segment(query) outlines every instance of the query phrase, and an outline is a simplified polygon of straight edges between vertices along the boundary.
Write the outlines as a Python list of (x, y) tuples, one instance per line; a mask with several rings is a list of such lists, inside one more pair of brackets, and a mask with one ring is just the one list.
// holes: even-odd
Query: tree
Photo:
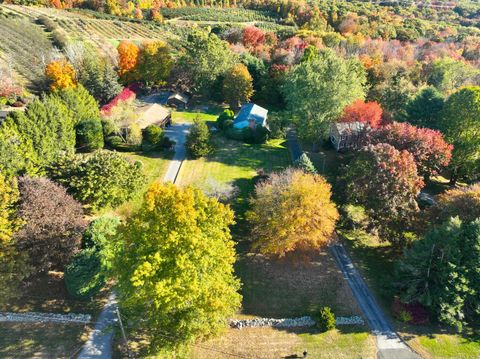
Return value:
[(154, 183), (148, 190), (141, 208), (128, 219), (119, 229), (118, 248), (113, 269), (118, 281), (119, 302), (122, 309), (132, 320), (131, 324), (147, 330), (152, 348), (174, 348), (186, 343), (192, 343), (195, 339), (210, 337), (226, 326), (228, 318), (233, 315), (240, 306), (241, 297), (238, 291), (241, 283), (233, 275), (233, 265), (235, 261), (234, 243), (231, 238), (229, 227), (233, 222), (233, 212), (226, 206), (211, 198), (206, 197), (201, 191), (190, 187), (179, 188), (171, 184)]
[(243, 38), (242, 40), (245, 47), (254, 48), (255, 48), (261, 45), (265, 42), (265, 35), (264, 31), (254, 26), (248, 26), (243, 29)]
[(148, 85), (164, 86), (170, 75), (171, 70), (173, 66), (173, 61), (168, 45), (162, 41), (158, 41), (154, 42), (150, 42), (144, 43), (137, 67), (138, 76), (142, 81)]
[(434, 60), (428, 68), (428, 84), (434, 86), (441, 92), (447, 94), (462, 86), (475, 84), (472, 81), (479, 72), (469, 64), (465, 62), (447, 57), (435, 60)]
[(119, 79), (118, 75), (114, 70), (111, 64), (106, 60), (96, 54), (87, 56), (83, 60), (81, 66), (81, 71), (78, 72), (78, 80), (100, 104), (105, 104), (122, 91), (122, 87), (119, 83)]
[(322, 50), (317, 58), (300, 64), (287, 74), (283, 88), (283, 92), (287, 102), (287, 107), (293, 116), (301, 137), (314, 143), (318, 143), (327, 133), (331, 122), (337, 119), (345, 107), (355, 100), (365, 98), (364, 87), (366, 80), (365, 72), (360, 62), (354, 59), (345, 60), (339, 57), (331, 50)]
[(317, 173), (315, 167), (306, 153), (302, 153), (302, 154), (295, 162), (295, 167), (296, 167), (304, 171), (304, 172), (313, 174)]
[(480, 87), (476, 87), (467, 87), (460, 90), (451, 95), (447, 100), (441, 113), (439, 124), (439, 128), (443, 133), (446, 140), (454, 146), (452, 155), (451, 168), (452, 172), (451, 179), (451, 183), (455, 184), (460, 175), (472, 178), (479, 175), (480, 161)]
[(208, 155), (212, 150), (212, 146), (210, 133), (207, 125), (198, 116), (194, 121), (194, 123), (191, 127), (186, 140), (186, 148), (188, 153), (194, 158), (202, 157)]
[(440, 92), (434, 87), (429, 86), (419, 91), (416, 96), (407, 103), (406, 112), (407, 115), (406, 120), (416, 126), (425, 127), (436, 129), (438, 128), (438, 123), (441, 111), (444, 103), (444, 99)]
[(90, 155), (84, 156), (76, 156), (72, 154), (66, 154), (58, 157), (55, 162), (49, 169), (49, 177), (68, 188), (69, 192), (79, 201), (90, 206), (94, 210), (103, 208), (107, 206), (115, 207), (132, 198), (144, 182), (145, 178), (141, 168), (141, 162), (132, 163), (121, 155), (115, 152), (105, 151), (99, 150)]
[(241, 64), (236, 64), (227, 72), (224, 78), (223, 83), (223, 93), (226, 101), (234, 108), (240, 107), (238, 106), (249, 101), (253, 94), (253, 80), (245, 65)]
[(163, 146), (164, 140), (164, 134), (162, 128), (154, 124), (148, 126), (143, 130), (142, 135), (142, 150), (145, 151), (159, 150)]
[(100, 256), (96, 250), (92, 248), (83, 249), (74, 256), (71, 262), (65, 269), (64, 278), (67, 290), (72, 297), (80, 299), (89, 299), (99, 291), (105, 284), (106, 278), (101, 266)]
[(63, 270), (64, 266), (69, 263), (71, 259), (80, 247), (81, 236), (85, 228), (82, 206), (69, 195), (64, 188), (45, 178), (20, 177), (19, 182), (20, 198), (18, 214), (25, 224), (14, 236), (16, 246), (19, 252), (27, 252), (30, 263), (37, 273), (41, 273), (52, 269)]
[(19, 194), (16, 180), (8, 178), (1, 173), (0, 174), (0, 243), (5, 243), (9, 242), (13, 234), (20, 224), (17, 217), (15, 205), (19, 198)]
[(75, 125), (78, 125), (80, 122), (88, 120), (100, 120), (100, 114), (97, 101), (94, 98), (82, 85), (78, 85), (77, 87), (60, 90), (56, 93), (65, 104), (70, 111)]
[(399, 150), (406, 150), (413, 155), (417, 167), (418, 173), (428, 179), (432, 175), (436, 174), (447, 166), (450, 162), (453, 146), (445, 142), (442, 134), (438, 131), (425, 128), (419, 128), (407, 123), (402, 123), (394, 122), (384, 126), (373, 130), (368, 133), (368, 142), (372, 144), (387, 143)]
[(77, 138), (76, 139), (76, 146), (79, 151), (84, 152), (91, 152), (103, 148), (104, 146), (103, 129), (101, 121), (98, 119), (90, 119), (86, 120), (82, 120), (76, 127)]
[(343, 174), (339, 179), (339, 184), (347, 203), (364, 206), (373, 224), (379, 231), (383, 238), (394, 242), (402, 240), (403, 231), (407, 231), (419, 209), (416, 200), (424, 181), (417, 175), (417, 170), (413, 156), (406, 150), (399, 151), (389, 144), (380, 143), (376, 145), (369, 145), (360, 150), (354, 159), (342, 169)]
[(435, 203), (426, 210), (426, 222), (431, 225), (444, 223), (446, 221), (451, 217), (456, 217), (465, 222), (470, 222), (480, 217), (480, 183), (463, 188), (452, 188), (436, 196)]
[(229, 109), (225, 109), (219, 116), (216, 121), (216, 126), (218, 129), (225, 130), (228, 128), (228, 121), (231, 121), (231, 124), (233, 124), (234, 116), (234, 112)]
[(192, 89), (204, 95), (208, 95), (218, 77), (224, 74), (227, 70), (233, 66), (236, 61), (236, 57), (230, 50), (227, 43), (221, 40), (213, 33), (209, 34), (203, 30), (194, 30), (188, 37), (185, 54), (179, 59), (181, 70), (191, 83)]
[(335, 205), (331, 200), (331, 187), (322, 176), (306, 173), (300, 170), (291, 168), (279, 173), (272, 173), (267, 180), (259, 183), (255, 186), (255, 197), (251, 199), (251, 210), (247, 214), (254, 240), (253, 247), (265, 255), (282, 257), (295, 250), (304, 251), (316, 250), (326, 245), (331, 239), (339, 215)]
[(359, 122), (368, 123), (371, 128), (378, 128), (382, 121), (382, 114), (383, 110), (377, 102), (366, 102), (366, 103), (361, 100), (357, 100), (345, 108), (342, 116), (339, 120), (339, 122)]
[(396, 267), (397, 285), (405, 302), (419, 302), (424, 305), (441, 321), (461, 329), (463, 325), (474, 321), (480, 314), (480, 274), (478, 270), (480, 262), (480, 220), (462, 223), (457, 217), (449, 220), (439, 227), (435, 227), (428, 232), (423, 239), (414, 242), (412, 248), (405, 252), (405, 256)]
[(138, 64), (140, 56), (140, 50), (138, 46), (131, 42), (126, 40), (122, 40), (118, 46), (117, 49), (119, 56), (119, 75), (123, 80), (128, 82), (133, 80), (133, 75), (136, 68)]
[(74, 68), (66, 59), (52, 61), (48, 64), (45, 69), (45, 76), (49, 79), (50, 83), (50, 90), (54, 91), (62, 89), (66, 89), (75, 87), (77, 83), (76, 80), (76, 74)]

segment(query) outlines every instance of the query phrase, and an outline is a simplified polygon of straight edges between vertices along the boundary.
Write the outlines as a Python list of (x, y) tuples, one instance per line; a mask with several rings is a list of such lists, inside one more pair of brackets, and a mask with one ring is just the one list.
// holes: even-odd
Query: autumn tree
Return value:
[(438, 320), (461, 330), (464, 325), (475, 322), (480, 314), (480, 273), (478, 269), (480, 261), (480, 219), (470, 222), (462, 222), (457, 218), (450, 218), (442, 226), (433, 228), (421, 239), (414, 242), (412, 247), (405, 252), (405, 256), (396, 267), (397, 287), (404, 302), (419, 302), (428, 308)]
[(219, 39), (215, 34), (207, 32), (203, 30), (196, 30), (189, 35), (184, 55), (179, 59), (180, 69), (182, 75), (180, 80), (184, 80), (191, 85), (192, 89), (199, 92), (204, 95), (209, 95), (215, 82), (221, 76), (229, 69), (233, 66), (236, 61), (236, 57), (230, 50), (227, 43)]
[(246, 66), (242, 64), (236, 64), (226, 73), (223, 82), (223, 93), (226, 101), (234, 108), (238, 107), (242, 104), (248, 102), (253, 94), (253, 80)]
[(140, 51), (139, 47), (132, 42), (126, 40), (122, 40), (118, 46), (117, 49), (119, 57), (119, 75), (123, 80), (128, 82), (132, 80), (133, 74), (138, 64), (140, 56)]
[(135, 213), (119, 228), (118, 249), (114, 262), (113, 270), (118, 281), (117, 289), (122, 310), (131, 320), (130, 325), (146, 330), (152, 348), (174, 349), (183, 344), (192, 343), (198, 338), (208, 338), (227, 326), (228, 320), (240, 306), (241, 298), (239, 293), (240, 283), (233, 273), (233, 265), (235, 261), (234, 243), (230, 234), (229, 227), (233, 222), (233, 212), (226, 206), (211, 198), (206, 197), (201, 191), (190, 187), (180, 188), (172, 184), (155, 183), (148, 190), (141, 208)]
[(467, 187), (450, 189), (436, 196), (435, 203), (426, 210), (425, 214), (426, 222), (429, 224), (440, 224), (446, 221), (451, 217), (456, 217), (465, 222), (470, 222), (480, 217), (480, 183), (478, 183)]
[(422, 179), (418, 176), (414, 158), (407, 150), (400, 151), (388, 144), (381, 143), (376, 145), (369, 145), (360, 150), (353, 160), (342, 170), (343, 174), (339, 179), (339, 186), (346, 201), (351, 204), (364, 206), (373, 224), (379, 231), (383, 239), (394, 242), (402, 240), (402, 233), (409, 228), (419, 209), (416, 199), (423, 185)]
[(447, 94), (462, 86), (469, 85), (473, 85), (475, 76), (480, 72), (466, 62), (459, 60), (457, 60), (447, 57), (439, 59), (435, 60), (428, 67), (427, 81), (429, 85), (433, 85), (442, 93)]
[(144, 43), (142, 49), (137, 67), (138, 76), (140, 80), (149, 85), (161, 86), (165, 85), (173, 66), (173, 60), (168, 45), (162, 41), (158, 41), (154, 42), (148, 42)]
[(45, 178), (20, 177), (19, 182), (20, 198), (18, 214), (25, 224), (14, 236), (16, 246), (20, 252), (28, 253), (29, 261), (36, 271), (40, 273), (53, 269), (62, 270), (80, 247), (81, 236), (85, 227), (82, 206), (66, 193), (66, 189)]
[(460, 90), (451, 95), (447, 100), (441, 113), (439, 124), (439, 128), (444, 134), (446, 140), (454, 146), (452, 157), (451, 166), (452, 173), (451, 178), (451, 184), (456, 183), (457, 179), (462, 176), (473, 178), (480, 173), (480, 87), (467, 87)]
[(419, 128), (407, 123), (402, 123), (394, 122), (385, 126), (373, 130), (368, 133), (368, 142), (372, 144), (387, 143), (399, 150), (406, 150), (413, 155), (419, 174), (424, 176), (427, 180), (432, 175), (436, 174), (447, 166), (450, 162), (453, 146), (448, 144), (443, 138), (443, 135), (438, 131), (425, 128)]
[(48, 79), (50, 83), (50, 87), (51, 91), (54, 91), (62, 89), (66, 89), (75, 87), (77, 83), (75, 70), (71, 64), (65, 59), (55, 60), (46, 65), (45, 74)]
[(437, 129), (440, 115), (444, 103), (444, 99), (441, 93), (434, 87), (426, 87), (418, 92), (415, 97), (408, 102), (406, 108), (406, 120), (416, 126), (432, 128), (433, 129)]
[(361, 100), (357, 100), (345, 108), (342, 115), (339, 120), (341, 122), (359, 122), (366, 123), (372, 128), (378, 128), (382, 121), (382, 115), (383, 111), (380, 105), (376, 102), (364, 102)]
[(284, 95), (287, 102), (287, 107), (293, 116), (300, 136), (313, 143), (317, 143), (327, 135), (330, 124), (342, 114), (344, 108), (355, 100), (365, 98), (364, 87), (366, 80), (366, 75), (361, 63), (354, 59), (345, 60), (335, 54), (331, 49), (320, 51), (319, 56), (310, 61), (299, 64), (291, 71), (287, 73), (283, 90)]
[(280, 173), (272, 173), (267, 180), (259, 183), (255, 186), (255, 195), (251, 200), (251, 209), (247, 214), (254, 240), (253, 247), (265, 255), (282, 257), (293, 251), (305, 251), (316, 250), (326, 245), (331, 239), (339, 215), (335, 205), (331, 200), (331, 187), (322, 176), (303, 172), (302, 170), (290, 168)]
[(242, 41), (245, 46), (246, 47), (255, 48), (261, 45), (265, 42), (265, 35), (264, 31), (254, 26), (246, 26), (243, 30), (243, 36)]

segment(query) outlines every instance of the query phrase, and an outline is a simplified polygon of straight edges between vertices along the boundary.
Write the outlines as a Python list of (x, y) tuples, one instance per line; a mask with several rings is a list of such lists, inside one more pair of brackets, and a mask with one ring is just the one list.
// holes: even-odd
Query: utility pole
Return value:
[(131, 354), (129, 349), (128, 342), (125, 332), (123, 324), (118, 307), (117, 306), (116, 311), (117, 317), (119, 322), (122, 334), (123, 339), (126, 347), (128, 358), (132, 358)]

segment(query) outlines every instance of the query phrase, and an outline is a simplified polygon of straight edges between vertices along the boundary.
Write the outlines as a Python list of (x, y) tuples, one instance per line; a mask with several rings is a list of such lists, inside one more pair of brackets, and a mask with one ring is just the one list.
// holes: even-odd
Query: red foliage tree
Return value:
[(375, 129), (369, 133), (367, 141), (372, 144), (387, 143), (399, 150), (406, 150), (412, 154), (416, 162), (419, 173), (427, 178), (431, 175), (436, 174), (440, 170), (449, 164), (452, 154), (453, 146), (447, 143), (444, 139), (442, 134), (438, 131), (426, 128), (419, 128), (407, 123), (402, 123), (394, 122), (385, 126)]
[(382, 115), (383, 111), (380, 105), (376, 102), (366, 102), (366, 103), (361, 100), (357, 100), (350, 105), (345, 108), (343, 115), (339, 121), (342, 122), (361, 122), (368, 123), (371, 128), (376, 128), (381, 124), (382, 120)]
[(263, 45), (265, 41), (265, 33), (260, 29), (254, 26), (248, 26), (244, 28), (243, 33), (243, 42), (244, 46), (251, 48), (255, 48), (260, 45)]

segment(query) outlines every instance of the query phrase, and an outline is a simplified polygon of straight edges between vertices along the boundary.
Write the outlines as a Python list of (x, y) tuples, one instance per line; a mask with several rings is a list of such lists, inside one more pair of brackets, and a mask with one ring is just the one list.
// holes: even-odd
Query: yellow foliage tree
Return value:
[(331, 187), (323, 177), (319, 175), (306, 173), (299, 169), (289, 169), (279, 173), (274, 173), (267, 180), (256, 185), (255, 190), (255, 197), (251, 199), (252, 209), (247, 213), (247, 217), (251, 224), (253, 237), (253, 247), (264, 255), (282, 257), (289, 252), (296, 251), (307, 251), (319, 249), (329, 242), (335, 228), (335, 224), (339, 217), (335, 204), (331, 200)]
[(223, 83), (223, 92), (225, 100), (233, 107), (238, 107), (239, 105), (249, 101), (254, 92), (253, 87), (253, 80), (246, 66), (242, 64), (235, 64), (226, 74)]
[(56, 90), (72, 88), (76, 87), (77, 83), (75, 70), (71, 64), (65, 59), (55, 60), (46, 65), (45, 74), (50, 82), (50, 87), (51, 91), (56, 91)]
[(119, 75), (124, 79), (133, 73), (138, 63), (140, 54), (140, 50), (138, 46), (131, 42), (126, 40), (122, 40), (117, 48), (119, 56)]
[(15, 215), (15, 205), (18, 199), (19, 195), (16, 180), (14, 179), (8, 180), (4, 175), (0, 174), (0, 243), (5, 243), (9, 242), (14, 232), (18, 225), (18, 221)]

